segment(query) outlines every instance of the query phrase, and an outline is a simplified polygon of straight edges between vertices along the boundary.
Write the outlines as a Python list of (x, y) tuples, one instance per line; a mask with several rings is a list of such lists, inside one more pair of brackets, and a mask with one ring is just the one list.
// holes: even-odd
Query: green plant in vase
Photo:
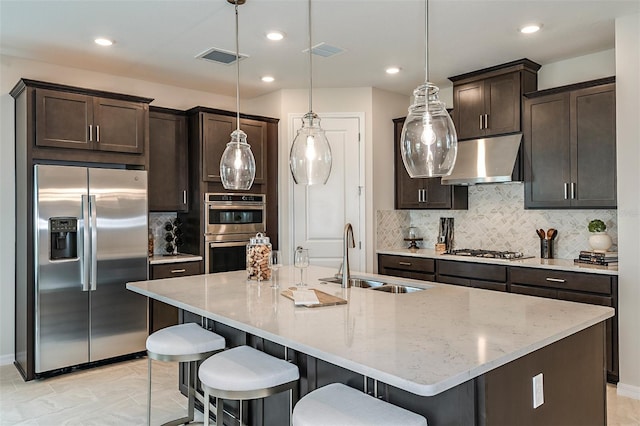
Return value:
[(606, 252), (612, 245), (612, 240), (610, 236), (605, 232), (607, 227), (603, 220), (597, 219), (592, 219), (588, 225), (588, 229), (591, 234), (589, 237), (589, 244), (593, 251), (602, 252)]

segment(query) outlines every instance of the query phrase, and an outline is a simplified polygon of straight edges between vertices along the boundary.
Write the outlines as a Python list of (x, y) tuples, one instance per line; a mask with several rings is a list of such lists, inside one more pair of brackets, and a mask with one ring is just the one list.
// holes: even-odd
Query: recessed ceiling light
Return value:
[(387, 74), (396, 74), (400, 72), (400, 68), (398, 67), (390, 67), (385, 70)]
[(263, 76), (261, 79), (263, 82), (270, 83), (274, 81), (275, 80), (274, 77), (270, 76)]
[(266, 37), (270, 40), (274, 41), (278, 41), (282, 40), (285, 36), (285, 34), (283, 32), (279, 31), (271, 31), (267, 33)]
[(114, 44), (115, 43), (111, 40), (104, 38), (97, 38), (93, 41), (97, 44), (101, 46), (110, 46)]
[(531, 34), (536, 32), (540, 30), (542, 26), (540, 23), (540, 25), (536, 24), (531, 24), (533, 25), (528, 25), (521, 28), (520, 31), (521, 33), (526, 34)]

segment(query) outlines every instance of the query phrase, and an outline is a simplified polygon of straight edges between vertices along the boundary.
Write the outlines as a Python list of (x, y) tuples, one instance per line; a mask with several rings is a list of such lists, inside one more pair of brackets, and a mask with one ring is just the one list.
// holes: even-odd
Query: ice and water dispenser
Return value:
[(78, 227), (77, 225), (78, 219), (70, 217), (54, 217), (49, 219), (50, 260), (55, 260), (74, 259), (78, 257), (77, 250), (77, 235)]

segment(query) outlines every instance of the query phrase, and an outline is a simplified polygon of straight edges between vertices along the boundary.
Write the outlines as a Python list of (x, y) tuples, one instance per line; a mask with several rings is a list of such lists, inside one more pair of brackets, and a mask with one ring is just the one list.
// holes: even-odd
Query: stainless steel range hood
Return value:
[(484, 183), (496, 183), (511, 182), (513, 171), (520, 145), (522, 133), (510, 135), (463, 141), (459, 142), (456, 160), (452, 173), (448, 176), (442, 178), (442, 184), (449, 185), (472, 185)]

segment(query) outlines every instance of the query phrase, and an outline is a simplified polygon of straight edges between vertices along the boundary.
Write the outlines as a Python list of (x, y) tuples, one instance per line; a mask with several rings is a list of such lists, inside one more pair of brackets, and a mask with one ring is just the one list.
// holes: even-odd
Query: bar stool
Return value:
[(293, 426), (321, 426), (330, 425), (353, 426), (397, 425), (410, 426), (427, 426), (427, 420), (422, 416), (386, 402), (350, 387), (340, 383), (333, 383), (312, 391), (300, 399), (293, 410)]
[(299, 377), (299, 372), (297, 366), (284, 360), (276, 358), (249, 346), (239, 346), (212, 356), (201, 364), (198, 374), (204, 393), (204, 425), (209, 426), (209, 397), (216, 397), (216, 426), (222, 426), (224, 417), (223, 399), (240, 401), (240, 425), (242, 425), (242, 401), (267, 397), (274, 394), (290, 390), (290, 416), (294, 401), (297, 397), (297, 384)]
[(205, 359), (225, 348), (225, 339), (221, 336), (205, 329), (194, 323), (185, 323), (158, 330), (149, 336), (146, 341), (146, 346), (148, 357), (148, 388), (147, 425), (150, 425), (151, 413), (151, 394), (152, 360), (171, 362), (187, 362), (188, 404), (188, 413), (186, 417), (167, 422), (163, 426), (171, 426), (189, 423), (194, 420), (194, 405), (197, 362)]

